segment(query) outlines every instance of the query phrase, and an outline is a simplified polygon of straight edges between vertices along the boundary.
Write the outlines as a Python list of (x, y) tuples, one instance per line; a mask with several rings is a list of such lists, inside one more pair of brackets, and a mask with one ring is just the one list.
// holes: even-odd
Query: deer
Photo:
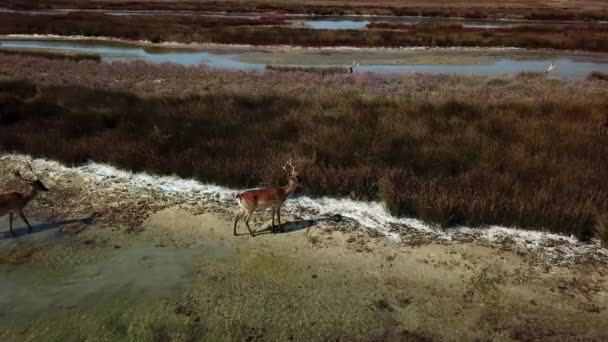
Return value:
[(22, 176), (18, 170), (14, 172), (15, 176), (28, 183), (29, 183), (29, 187), (26, 191), (18, 192), (17, 191), (0, 193), (0, 217), (9, 214), (9, 227), (12, 237), (16, 237), (16, 234), (13, 230), (12, 226), (13, 224), (14, 214), (18, 214), (28, 227), (28, 234), (32, 233), (32, 228), (22, 210), (37, 196), (39, 192), (46, 192), (50, 190), (38, 179), (38, 177), (31, 166), (28, 162), (27, 165), (35, 178), (33, 179), (28, 179)]
[(359, 66), (361, 64), (357, 61), (353, 61), (352, 66), (349, 66), (349, 72), (352, 74), (354, 72), (354, 68)]
[[(271, 208), (272, 212), (272, 233), (276, 232), (274, 219), (276, 214), (278, 221), (278, 227), (281, 232), (284, 232), (281, 222), (281, 217), (280, 213), (281, 207), (290, 195), (294, 193), (298, 186), (300, 185), (301, 179), (298, 174), (290, 159), (282, 168), (284, 170), (289, 173), (289, 179), (287, 185), (280, 187), (272, 187), (248, 190), (240, 193), (236, 195), (236, 200), (240, 210), (234, 220), (234, 236), (237, 236), (237, 224), (240, 219), (244, 221), (250, 235), (253, 237), (255, 236), (254, 232), (249, 225), (249, 221), (254, 212), (258, 209), (264, 209)], [(291, 167), (291, 172), (286, 168)]]

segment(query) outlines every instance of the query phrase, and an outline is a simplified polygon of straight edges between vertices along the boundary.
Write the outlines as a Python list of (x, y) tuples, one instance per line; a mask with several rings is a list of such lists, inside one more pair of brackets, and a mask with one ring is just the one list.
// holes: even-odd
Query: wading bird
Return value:
[(361, 64), (359, 62), (355, 61), (353, 61), (352, 66), (349, 67), (350, 74), (351, 73), (353, 73), (355, 67), (357, 67)]
[[(300, 184), (301, 179), (298, 174), (290, 159), (282, 168), (289, 173), (289, 180), (286, 186), (280, 187), (273, 187), (258, 189), (248, 190), (241, 193), (237, 194), (236, 199), (239, 206), (239, 212), (236, 216), (234, 222), (234, 235), (237, 236), (237, 223), (241, 218), (244, 222), (251, 236), (256, 236), (249, 225), (249, 221), (255, 210), (271, 208), (272, 212), (272, 231), (275, 232), (274, 218), (276, 214), (278, 220), (279, 230), (283, 232), (280, 213), (281, 207), (287, 199), (297, 188)], [(291, 172), (286, 168), (291, 167)]]
[(28, 189), (23, 192), (10, 192), (0, 193), (0, 217), (9, 214), (9, 228), (12, 236), (15, 237), (16, 235), (12, 228), (14, 214), (18, 214), (26, 224), (28, 227), (28, 233), (31, 233), (32, 229), (23, 212), (23, 210), (29, 203), (32, 200), (36, 197), (39, 192), (47, 192), (48, 188), (40, 181), (29, 163), (27, 163), (28, 166), (35, 178), (32, 180), (24, 178), (19, 171), (14, 171), (17, 177), (30, 184)]
[(547, 69), (544, 73), (548, 75), (550, 71), (554, 70), (555, 66), (554, 63), (551, 63), (551, 64)]

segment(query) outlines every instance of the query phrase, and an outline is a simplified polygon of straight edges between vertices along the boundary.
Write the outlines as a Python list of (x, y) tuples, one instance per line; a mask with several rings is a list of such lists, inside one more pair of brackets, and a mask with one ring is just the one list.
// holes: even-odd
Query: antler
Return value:
[(290, 157), (290, 160), (281, 168), (284, 170), (288, 172), (290, 172), (287, 170), (287, 166), (291, 167), (291, 174), (293, 175), (297, 175), (296, 169), (295, 168), (292, 164), (292, 160)]
[(34, 176), (36, 180), (37, 178), (38, 180), (38, 177), (36, 173), (34, 171), (30, 163), (28, 162), (26, 162), (26, 163), (28, 167)]
[(36, 173), (34, 171), (30, 163), (28, 162), (26, 162), (26, 164), (34, 176), (36, 178), (32, 179), (34, 180), (26, 178), (17, 170), (14, 171), (14, 175), (22, 180), (26, 182), (32, 182), (38, 179), (38, 177)]
[(20, 172), (16, 170), (15, 172), (14, 170), (14, 175), (20, 179), (26, 182), (32, 182), (32, 180), (30, 180), (22, 176)]

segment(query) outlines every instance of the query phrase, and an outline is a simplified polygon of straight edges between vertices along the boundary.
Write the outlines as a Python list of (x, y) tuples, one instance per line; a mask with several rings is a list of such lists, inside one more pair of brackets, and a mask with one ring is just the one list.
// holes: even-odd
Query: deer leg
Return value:
[(277, 208), (277, 215), (279, 227), (280, 232), (284, 232), (284, 230), (281, 224), (280, 212), (280, 208)]
[(12, 213), (11, 211), (9, 214), (9, 228), (12, 236), (15, 237), (16, 237), (16, 235), (12, 228), (13, 221), (14, 215), (13, 211)]
[(274, 234), (275, 228), (275, 224), (274, 220), (276, 211), (277, 210), (273, 208), (271, 209), (272, 213), (272, 225), (271, 230)]
[(233, 231), (234, 236), (237, 236), (237, 225), (238, 221), (243, 215), (243, 211), (239, 211), (235, 217), (234, 222), (234, 233)]
[(23, 212), (19, 212), (20, 216), (24, 222), (25, 222), (28, 227), (28, 233), (29, 235), (32, 231), (32, 228), (29, 223)]
[(253, 231), (250, 227), (249, 225), (249, 221), (253, 214), (253, 211), (248, 213), (245, 219), (245, 223), (248, 230), (251, 236), (254, 237), (255, 235)]

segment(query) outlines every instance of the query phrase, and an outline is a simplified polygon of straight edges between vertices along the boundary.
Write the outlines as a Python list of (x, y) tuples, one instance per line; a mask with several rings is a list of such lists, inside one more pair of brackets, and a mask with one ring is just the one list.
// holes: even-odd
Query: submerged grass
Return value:
[(66, 59), (76, 61), (84, 60), (88, 60), (101, 61), (101, 57), (99, 55), (78, 53), (67, 53), (47, 51), (36, 51), (4, 49), (0, 48), (0, 54), (9, 55), (41, 57), (49, 59)]
[(270, 70), (284, 72), (300, 72), (313, 73), (323, 75), (329, 75), (333, 74), (346, 73), (350, 71), (347, 68), (341, 67), (325, 67), (303, 66), (276, 65), (268, 65), (265, 69)]
[(279, 166), (294, 156), (305, 180), (307, 194), (315, 196), (349, 196), (358, 199), (383, 199), (393, 214), (413, 216), (445, 225), (470, 224), (499, 224), (548, 229), (553, 232), (574, 234), (584, 240), (600, 232), (605, 237), (605, 217), (608, 207), (608, 88), (604, 82), (565, 82), (535, 76), (498, 79), (436, 75), (397, 76), (269, 72), (259, 73), (215, 71), (202, 67), (124, 63), (75, 62), (0, 55), (0, 149), (56, 159), (70, 164), (92, 160), (109, 163), (126, 169), (191, 177), (230, 186), (245, 187), (262, 183), (281, 184), (286, 176)]

